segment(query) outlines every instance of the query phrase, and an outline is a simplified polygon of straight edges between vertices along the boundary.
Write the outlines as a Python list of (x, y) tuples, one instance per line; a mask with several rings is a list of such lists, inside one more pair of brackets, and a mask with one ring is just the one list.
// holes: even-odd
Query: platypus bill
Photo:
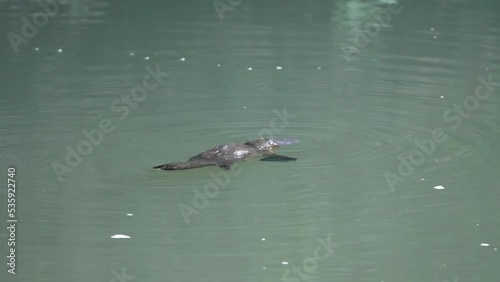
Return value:
[(267, 139), (261, 138), (243, 143), (229, 143), (217, 146), (192, 157), (187, 162), (177, 162), (164, 164), (153, 167), (154, 169), (169, 170), (181, 170), (190, 169), (208, 166), (218, 166), (226, 170), (231, 170), (230, 166), (234, 163), (254, 158), (261, 157), (260, 161), (279, 161), (283, 162), (296, 160), (296, 158), (275, 154), (273, 150), (282, 145), (297, 144), (299, 141), (295, 139)]

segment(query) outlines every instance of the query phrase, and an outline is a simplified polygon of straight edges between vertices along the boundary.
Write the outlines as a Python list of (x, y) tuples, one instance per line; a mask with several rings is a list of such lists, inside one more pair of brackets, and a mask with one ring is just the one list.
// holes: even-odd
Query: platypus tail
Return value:
[(175, 163), (170, 163), (159, 165), (153, 167), (154, 169), (169, 170), (183, 170), (196, 168), (214, 165), (216, 165), (211, 163), (191, 162), (173, 162)]

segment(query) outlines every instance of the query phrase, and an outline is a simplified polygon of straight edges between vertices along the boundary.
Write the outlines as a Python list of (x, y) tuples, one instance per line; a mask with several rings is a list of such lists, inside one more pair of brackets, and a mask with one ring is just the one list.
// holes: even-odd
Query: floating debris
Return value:
[(114, 234), (116, 235), (112, 235), (111, 238), (114, 239), (127, 239), (131, 238), (130, 236), (122, 234)]

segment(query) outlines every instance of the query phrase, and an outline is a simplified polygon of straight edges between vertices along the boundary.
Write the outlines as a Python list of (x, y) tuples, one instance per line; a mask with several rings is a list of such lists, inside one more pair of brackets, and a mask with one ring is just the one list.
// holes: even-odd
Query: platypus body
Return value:
[(273, 150), (282, 145), (298, 144), (298, 140), (294, 139), (267, 139), (262, 138), (242, 143), (229, 143), (217, 146), (194, 156), (185, 162), (177, 162), (158, 165), (152, 168), (164, 170), (181, 170), (190, 169), (208, 166), (218, 166), (226, 170), (230, 170), (232, 164), (238, 162), (259, 157), (263, 157), (259, 160), (266, 161), (293, 161), (297, 158), (288, 157), (275, 154)]

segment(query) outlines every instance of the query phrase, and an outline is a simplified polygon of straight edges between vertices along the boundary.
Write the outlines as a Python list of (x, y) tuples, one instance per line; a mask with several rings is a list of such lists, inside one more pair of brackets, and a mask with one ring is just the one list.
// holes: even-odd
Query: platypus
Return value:
[(297, 144), (299, 141), (295, 139), (270, 139), (260, 138), (258, 139), (242, 143), (229, 143), (217, 146), (194, 156), (185, 162), (178, 162), (170, 163), (154, 166), (153, 169), (170, 170), (181, 170), (190, 169), (208, 166), (218, 166), (226, 170), (230, 170), (233, 163), (255, 158), (262, 157), (260, 161), (280, 161), (284, 162), (289, 161), (295, 161), (296, 158), (275, 154), (273, 150), (282, 145)]

